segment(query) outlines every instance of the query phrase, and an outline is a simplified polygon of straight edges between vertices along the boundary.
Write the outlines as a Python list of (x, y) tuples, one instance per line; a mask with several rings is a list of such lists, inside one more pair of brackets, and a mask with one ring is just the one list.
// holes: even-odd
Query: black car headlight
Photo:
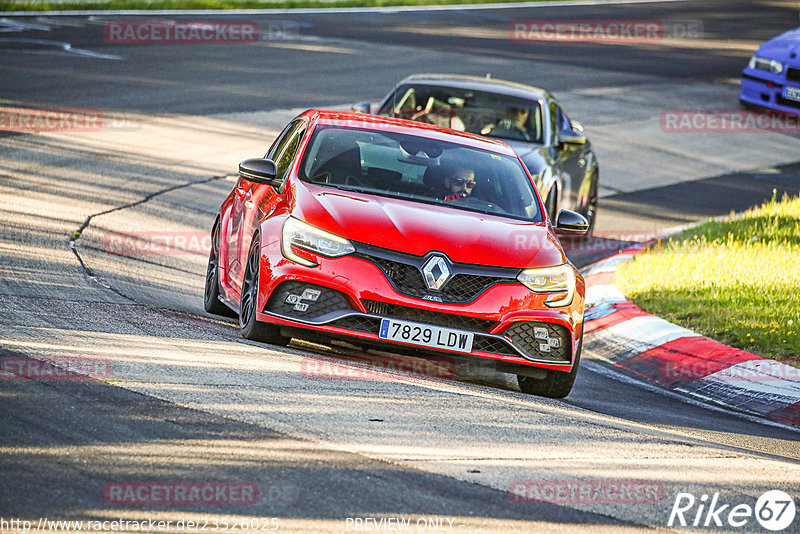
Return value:
[(316, 263), (297, 254), (292, 248), (293, 247), (331, 258), (343, 256), (355, 252), (355, 248), (349, 240), (306, 223), (290, 216), (285, 222), (282, 231), (282, 250), (284, 257), (299, 264), (310, 267), (316, 266)]

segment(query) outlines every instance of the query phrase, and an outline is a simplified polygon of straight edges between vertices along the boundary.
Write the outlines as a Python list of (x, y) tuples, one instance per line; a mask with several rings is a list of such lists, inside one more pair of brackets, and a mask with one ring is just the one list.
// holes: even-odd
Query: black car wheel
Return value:
[(242, 286), (239, 320), (241, 335), (247, 339), (277, 345), (287, 345), (292, 338), (281, 335), (279, 327), (257, 321), (256, 316), (258, 299), (260, 268), (260, 242), (258, 236), (255, 236), (249, 253)]
[(522, 392), (529, 394), (551, 398), (565, 398), (571, 392), (577, 373), (579, 365), (582, 347), (583, 335), (581, 335), (574, 365), (570, 372), (564, 372), (552, 370), (547, 370), (544, 378), (536, 378), (522, 375), (518, 375), (518, 383)]
[(212, 231), (211, 250), (209, 256), (205, 285), (204, 298), (204, 308), (206, 312), (222, 316), (235, 317), (235, 313), (219, 300), (219, 248), (220, 232), (219, 223), (216, 223)]

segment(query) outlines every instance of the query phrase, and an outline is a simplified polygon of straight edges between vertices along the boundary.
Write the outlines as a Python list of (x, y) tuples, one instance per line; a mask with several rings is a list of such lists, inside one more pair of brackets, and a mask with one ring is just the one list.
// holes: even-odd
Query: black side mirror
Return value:
[(281, 183), (276, 177), (277, 172), (275, 164), (272, 160), (259, 158), (243, 160), (239, 165), (239, 175), (244, 179), (256, 183), (270, 185), (274, 187), (279, 187)]
[(557, 234), (567, 236), (576, 236), (576, 237), (585, 235), (589, 229), (589, 223), (587, 219), (578, 213), (570, 210), (560, 210), (556, 218), (556, 223), (554, 227)]

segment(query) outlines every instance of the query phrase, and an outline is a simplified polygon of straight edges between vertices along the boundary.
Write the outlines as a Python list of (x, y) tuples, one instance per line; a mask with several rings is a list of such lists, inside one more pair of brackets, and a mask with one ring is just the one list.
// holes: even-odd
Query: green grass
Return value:
[(773, 200), (738, 217), (730, 217), (724, 221), (708, 222), (652, 247), (621, 267), (616, 274), (616, 283), (629, 299), (644, 310), (724, 343), (767, 357), (794, 364), (800, 363), (800, 197), (784, 198), (780, 201)]
[(328, 1), (318, 0), (101, 0), (97, 1), (85, 0), (58, 0), (54, 1), (22, 0), (0, 0), (0, 11), (43, 11), (66, 10), (157, 10), (208, 9), (224, 10), (233, 9), (267, 9), (312, 8), (369, 7), (443, 5), (494, 3), (508, 2), (513, 0), (332, 0)]

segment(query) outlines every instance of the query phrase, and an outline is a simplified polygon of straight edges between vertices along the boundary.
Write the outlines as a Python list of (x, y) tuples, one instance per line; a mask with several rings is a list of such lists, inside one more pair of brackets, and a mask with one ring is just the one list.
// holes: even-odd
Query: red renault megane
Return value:
[(214, 222), (205, 290), (205, 309), (214, 314), (237, 313), (244, 338), (285, 345), (292, 338), (345, 338), (357, 344), (420, 354), (452, 353), (494, 361), (498, 370), (515, 373), (523, 392), (562, 398), (570, 392), (577, 372), (583, 331), (584, 281), (562, 250), (556, 234), (581, 235), (589, 228), (584, 216), (562, 209), (554, 223), (548, 220), (532, 178), (514, 151), (501, 141), (411, 121), (358, 114), (309, 110), (290, 122), (263, 158), (241, 162), (238, 182), (223, 203)]

